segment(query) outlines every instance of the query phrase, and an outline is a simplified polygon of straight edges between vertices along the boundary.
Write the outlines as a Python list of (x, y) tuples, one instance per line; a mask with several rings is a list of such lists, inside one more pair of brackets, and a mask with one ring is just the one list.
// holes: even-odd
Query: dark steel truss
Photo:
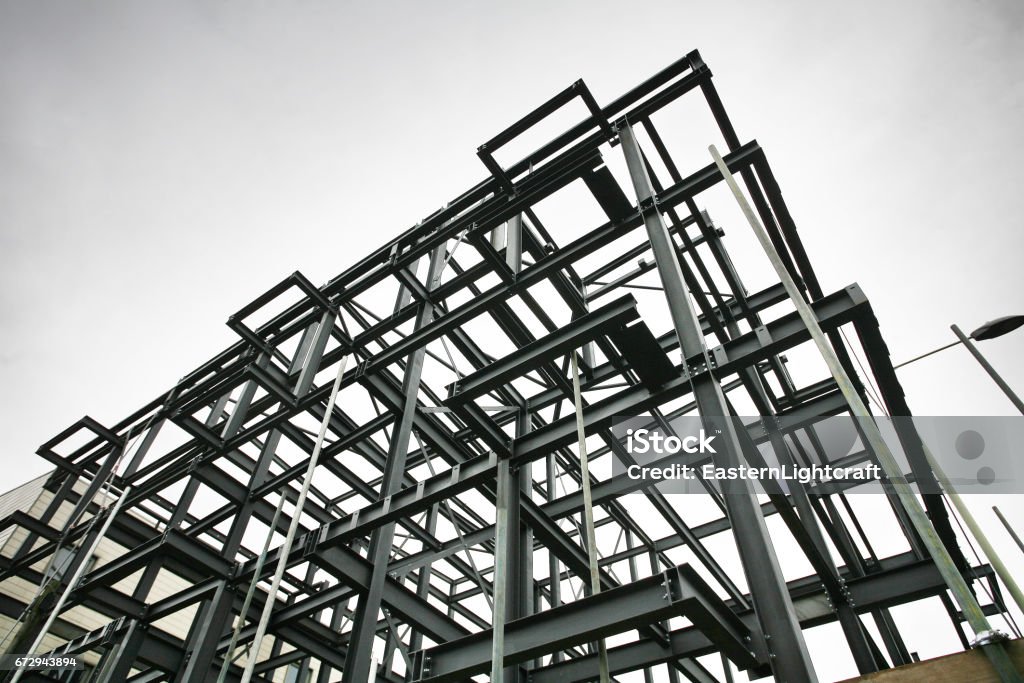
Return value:
[[(708, 494), (716, 514), (694, 521), (687, 498), (624, 497), (642, 485), (600, 466), (628, 456), (609, 428), (616, 415), (648, 415), (655, 425), (696, 410), (696, 401), (719, 390), (729, 407), (788, 417), (809, 430), (817, 418), (850, 412), (832, 379), (798, 383), (784, 355), (810, 338), (777, 281), (748, 292), (726, 248), (725, 233), (701, 207), (723, 179), (711, 160), (676, 162), (668, 152), (676, 102), (700, 107), (728, 147), (727, 166), (741, 178), (763, 222), (851, 376), (874, 385), (890, 414), (910, 415), (870, 305), (857, 285), (823, 293), (761, 146), (736, 135), (699, 53), (693, 52), (602, 108), (580, 80), (478, 149), (490, 176), (320, 288), (296, 272), (227, 319), (240, 340), (111, 428), (85, 417), (38, 449), (56, 468), (46, 485), (56, 498), (38, 520), (17, 512), (4, 522), (30, 532), (1, 574), (39, 583), (42, 564), (62, 545), (88, 547), (101, 525), (91, 523), (104, 484), (125, 501), (106, 536), (124, 552), (84, 575), (64, 608), (84, 606), (110, 620), (105, 628), (85, 633), (63, 614), (51, 630), (68, 641), (60, 652), (102, 652), (104, 681), (215, 681), (246, 592), (258, 572), (260, 581), (239, 637), (243, 646), (253, 638), (340, 360), (350, 358), (280, 589), (269, 621), (270, 655), (256, 665), (257, 680), (269, 680), (291, 664), (317, 681), (460, 680), (490, 671), (493, 596), (503, 603), (505, 680), (580, 681), (598, 677), (593, 641), (608, 637), (611, 673), (667, 671), (671, 680), (717, 680), (697, 658), (715, 652), (756, 677), (801, 668), (800, 630), (836, 621), (861, 672), (911, 661), (890, 607), (928, 597), (941, 598), (959, 635), (961, 617), (896, 499), (881, 497), (907, 550), (887, 557), (875, 555), (871, 534), (845, 495), (783, 495), (734, 502)], [(692, 295), (707, 352), (683, 357), (659, 287), (651, 284), (657, 258), (642, 227), (653, 211), (666, 220), (683, 283)], [(580, 520), (583, 507), (569, 354), (583, 348), (583, 421), (598, 474), (592, 477), (602, 592), (584, 590), (590, 571)], [(782, 521), (772, 534), (790, 536), (815, 573), (800, 579), (747, 570), (716, 557), (714, 540), (727, 537), (744, 559), (774, 545), (763, 523), (732, 525), (743, 516)], [(582, 108), (584, 119), (512, 164), (498, 162), (502, 153), (572, 106)], [(970, 567), (959, 549), (940, 497), (925, 495), (929, 517), (965, 576), (994, 584), (987, 567)], [(637, 144), (653, 194), (634, 204), (612, 169)], [(506, 584), (494, 585), (496, 500), (500, 492), (510, 500)], [(911, 435), (903, 435), (917, 481), (933, 477)], [(158, 622), (190, 608), (196, 613), (187, 633), (169, 633)], [(152, 590), (162, 571), (178, 576), (184, 589), (157, 598)], [(841, 328), (855, 341), (870, 368), (858, 374)], [(282, 496), (285, 500), (265, 562), (257, 562)], [(572, 201), (584, 201), (603, 218), (586, 225)], [(4, 613), (16, 618), (27, 605), (4, 596)], [(768, 607), (773, 599), (797, 615), (791, 623)], [(811, 448), (796, 454), (808, 463), (827, 456)], [(240, 680), (243, 659), (229, 667), (227, 680)], [(507, 489), (499, 492), (499, 468), (508, 467)], [(28, 621), (21, 643), (42, 626)], [(546, 213), (561, 197), (571, 208)]]

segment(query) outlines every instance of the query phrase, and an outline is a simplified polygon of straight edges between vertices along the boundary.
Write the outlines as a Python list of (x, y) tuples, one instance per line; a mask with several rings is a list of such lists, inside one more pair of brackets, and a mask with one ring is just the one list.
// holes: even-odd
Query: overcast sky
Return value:
[[(34, 448), (85, 414), (111, 425), (236, 339), (224, 324), (228, 315), (296, 268), (320, 284), (486, 175), (474, 152), (479, 144), (580, 76), (603, 104), (693, 48), (700, 49), (743, 141), (755, 138), (764, 146), (826, 293), (858, 281), (870, 298), (896, 362), (950, 341), (950, 322), (969, 330), (991, 317), (1024, 312), (1021, 157), (1024, 145), (1024, 6), (1020, 2), (627, 2), (145, 3), (0, 2), (0, 424), (8, 482), (11, 486), (48, 469)], [(953, 349), (900, 370), (911, 408), (918, 414), (1013, 414), (1013, 408), (963, 349)], [(1024, 389), (1024, 330), (982, 347), (1011, 385)], [(1020, 497), (999, 502), (1020, 516)], [(709, 162), (703, 158), (680, 161), (691, 170)]]

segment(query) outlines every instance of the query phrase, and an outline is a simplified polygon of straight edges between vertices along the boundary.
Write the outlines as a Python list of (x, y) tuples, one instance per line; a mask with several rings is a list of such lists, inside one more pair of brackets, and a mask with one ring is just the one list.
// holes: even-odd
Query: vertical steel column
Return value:
[[(809, 496), (803, 484), (797, 481), (790, 483), (791, 497), (798, 513), (797, 518), (805, 529), (823, 567), (819, 571), (828, 573), (829, 580), (826, 584), (826, 592), (832, 601), (840, 624), (860, 674), (872, 673), (880, 669), (870, 646), (867, 634), (846, 593), (844, 580), (833, 563)], [(794, 467), (798, 464), (773, 419), (764, 421), (772, 448), (781, 462)], [(809, 557), (813, 565), (817, 564)], [(832, 584), (838, 584), (837, 590)]]
[[(400, 285), (394, 308), (394, 313), (397, 314), (411, 302), (413, 293), (404, 283)], [(410, 264), (408, 271), (414, 279), (418, 272), (420, 264), (419, 259)]]
[[(356, 609), (345, 668), (342, 674), (342, 683), (369, 683), (371, 672), (372, 649), (386, 576), (386, 567), (390, 559), (396, 524), (390, 523), (372, 532), (367, 559), (375, 568), (367, 592), (360, 597)], [(396, 427), (391, 440), (380, 493), (381, 500), (399, 490), (404, 474), (426, 348), (422, 345), (409, 355), (404, 375), (403, 386), (404, 400)], [(445, 244), (431, 252), (427, 278), (427, 291), (433, 290), (440, 278), (444, 266)], [(414, 332), (433, 319), (434, 304), (429, 300), (424, 302), (415, 323)]]
[[(164, 557), (157, 557), (147, 565), (132, 593), (132, 597), (143, 602), (147, 601), (148, 596), (164, 564)], [(199, 480), (193, 477), (189, 481), (179, 500), (175, 503), (175, 509), (167, 523), (167, 529), (177, 528), (185, 518), (189, 507), (199, 489)]]
[[(630, 553), (627, 561), (630, 579), (631, 583), (637, 581), (639, 577), (636, 556), (635, 554)], [(625, 529), (624, 533), (626, 548), (631, 551), (634, 547), (634, 542), (633, 533), (630, 529)], [(654, 680), (651, 667), (645, 666), (643, 670), (644, 683), (653, 683)]]
[(130, 672), (135, 663), (145, 637), (145, 633), (149, 627), (147, 623), (137, 620), (133, 620), (119, 643), (106, 657), (101, 670), (94, 683), (119, 683), (127, 680)]
[[(724, 481), (725, 502), (754, 606), (770, 653), (772, 669), (779, 683), (811, 683), (817, 680), (793, 606), (750, 480)], [(672, 241), (656, 205), (651, 181), (647, 174), (641, 151), (630, 126), (623, 123), (619, 135), (677, 335), (684, 360), (707, 353), (699, 322), (694, 312)], [(715, 428), (721, 428), (723, 446), (715, 459), (716, 465), (728, 467), (737, 466), (742, 449), (719, 382), (708, 372), (693, 378), (694, 391), (700, 414), (707, 423), (711, 417)]]
[[(126, 477), (131, 477), (138, 469), (163, 426), (167, 420), (163, 415), (164, 408), (159, 408), (151, 419), (152, 423), (126, 466), (122, 476)], [(168, 395), (165, 405), (173, 398), (174, 392), (173, 389)]]
[(504, 627), (507, 620), (507, 602), (509, 571), (509, 507), (510, 489), (513, 484), (508, 458), (500, 458), (497, 467), (496, 496), (496, 517), (494, 539), (495, 548), (493, 581), (494, 591), (492, 613), (492, 640), (491, 683), (504, 683)]
[(517, 214), (508, 221), (507, 228), (507, 239), (506, 262), (513, 273), (517, 274), (521, 271), (522, 263), (523, 242), (522, 240), (522, 214)]
[(913, 662), (909, 651), (888, 609), (882, 609), (872, 611), (872, 617), (882, 639), (884, 645), (894, 666), (899, 666)]
[[(91, 481), (86, 492), (80, 496), (73, 510), (64, 524), (56, 548), (43, 573), (44, 577), (25, 612), (19, 615), (9, 634), (4, 639), (13, 635), (10, 652), (18, 652), (26, 643), (34, 641), (41, 628), (40, 620), (44, 617), (45, 600), (54, 592), (61, 588), (63, 577), (77, 574), (79, 568), (86, 565), (92, 553), (82, 553), (83, 548), (87, 546), (93, 547), (98, 532), (93, 521), (88, 524), (87, 532), (77, 548), (65, 544), (68, 533), (73, 529), (74, 524), (93, 502), (101, 487), (107, 483), (116, 462), (127, 445), (126, 440), (112, 450), (101, 469)], [(80, 477), (68, 474), (61, 491), (52, 500), (50, 505), (55, 511), (66, 498)], [(21, 550), (33, 547), (37, 537), (34, 533), (29, 533), (27, 540), (22, 543)], [(60, 567), (56, 566), (60, 549), (70, 550), (70, 554)]]
[(490, 245), (495, 251), (500, 252), (506, 245), (506, 224), (502, 223), (495, 227), (490, 234)]
[[(550, 605), (552, 609), (559, 607), (561, 603), (561, 572), (558, 558), (554, 553), (548, 552), (548, 561), (549, 589)], [(546, 473), (545, 479), (546, 483), (546, 499), (549, 503), (556, 499), (556, 471), (557, 465), (555, 453), (551, 452), (545, 457)], [(562, 659), (562, 651), (557, 651), (552, 654), (552, 663), (559, 663)]]
[(187, 661), (185, 666), (174, 679), (175, 683), (205, 683), (209, 680), (210, 668), (220, 640), (224, 626), (229, 620), (232, 613), (234, 598), (234, 592), (225, 580), (217, 581), (213, 596), (204, 609), (197, 613), (202, 617), (195, 620), (188, 638), (189, 648), (186, 657)]
[[(56, 512), (69, 497), (79, 478), (69, 473), (65, 473), (63, 481), (44, 511), (37, 517), (41, 523), (49, 525)], [(11, 562), (17, 562), (34, 549), (39, 538), (38, 534), (29, 532), (19, 546), (13, 557)], [(51, 477), (59, 474), (55, 471)]]
[(124, 441), (115, 445), (88, 485), (85, 491), (79, 499), (61, 530), (62, 536), (66, 535), (92, 503), (99, 492), (107, 483), (119, 462), (121, 457), (128, 445), (126, 436)]
[(994, 669), (1004, 683), (1018, 683), (1022, 680), (1003, 645), (989, 638), (991, 631), (987, 618), (963, 577), (958, 571), (950, 555), (906, 479), (868, 410), (818, 324), (816, 316), (800, 293), (793, 279), (716, 148), (712, 145), (709, 150), (737, 202), (785, 288), (790, 298), (848, 404), (851, 414), (856, 418), (859, 430), (878, 461), (887, 479), (895, 491), (945, 582), (950, 589)]
[(240, 633), (248, 618), (249, 611), (261, 577), (265, 560), (268, 554), (285, 503), (286, 497), (282, 491), (268, 530), (261, 554), (257, 557), (257, 561), (252, 579), (250, 583), (225, 653), (216, 683), (224, 683), (235, 658), (235, 651)]
[[(341, 632), (344, 616), (343, 608), (345, 603), (336, 603), (332, 608), (332, 612), (329, 626), (332, 631), (339, 633)], [(320, 660), (316, 683), (331, 683), (332, 679), (331, 676), (334, 669), (328, 662)]]
[[(521, 510), (522, 498), (530, 499), (532, 487), (531, 463), (524, 463), (511, 470), (508, 491), (508, 509), (507, 560), (510, 571), (506, 572), (505, 587), (507, 592), (506, 603), (506, 621), (519, 619), (532, 613), (533, 583), (533, 564), (532, 560), (533, 540), (532, 529), (522, 523)], [(516, 421), (516, 439), (521, 438), (531, 431), (530, 413), (524, 408), (519, 411)], [(504, 669), (504, 683), (525, 683), (523, 665), (514, 665)]]
[[(427, 601), (430, 590), (430, 581), (432, 569), (432, 562), (426, 562), (419, 570), (416, 593), (420, 599)], [(428, 534), (435, 536), (439, 514), (439, 504), (435, 503), (429, 510), (423, 525)], [(410, 633), (410, 641), (409, 648), (410, 652), (416, 652), (422, 649), (423, 635), (419, 630), (413, 628)]]
[[(187, 668), (178, 674), (176, 681), (189, 682), (196, 680), (207, 681), (217, 649), (204, 647), (206, 633), (218, 643), (221, 636), (230, 626), (235, 597), (233, 592), (217, 590), (197, 614), (196, 622), (187, 645), (191, 652)], [(324, 351), (330, 339), (336, 316), (334, 312), (325, 310), (319, 321), (304, 332), (289, 367), (290, 372), (301, 368), (294, 385), (295, 396), (302, 396), (311, 389)], [(250, 481), (246, 497), (241, 503), (222, 548), (223, 556), (231, 558), (235, 557), (252, 516), (252, 510), (255, 502), (250, 493), (265, 482), (282, 435), (281, 430), (273, 429), (265, 437)], [(250, 380), (244, 387), (234, 410), (225, 423), (222, 439), (241, 430), (257, 390), (256, 383)], [(263, 353), (254, 362), (260, 367), (270, 363), (270, 355)]]
[[(200, 483), (199, 479), (191, 475), (182, 494), (175, 502), (174, 509), (166, 525), (167, 529), (177, 528), (185, 519), (199, 489)], [(164, 557), (157, 557), (147, 565), (132, 593), (133, 598), (146, 603), (148, 596), (165, 562)], [(206, 427), (210, 428), (214, 427), (219, 419), (219, 415), (212, 411), (204, 422)], [(149, 448), (144, 443), (137, 451), (129, 467), (130, 471), (141, 462), (139, 455), (143, 448)], [(164, 420), (160, 420), (149, 431), (147, 439), (163, 424)]]

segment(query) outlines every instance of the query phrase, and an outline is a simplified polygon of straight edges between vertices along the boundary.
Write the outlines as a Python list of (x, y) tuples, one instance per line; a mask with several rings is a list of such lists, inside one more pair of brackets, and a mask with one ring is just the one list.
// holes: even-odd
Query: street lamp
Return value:
[[(983, 552), (1004, 584), (1019, 608), (1024, 611), (1024, 593), (1018, 585), (1014, 576), (1007, 568), (966, 504), (957, 492), (940, 465), (931, 454), (930, 450), (925, 447), (925, 457), (952, 503), (978, 542)], [(1024, 315), (1015, 315), (1000, 318), (987, 322), (976, 329), (968, 336), (955, 324), (950, 327), (959, 340), (895, 366), (894, 369), (905, 365), (961, 343), (963, 343), (1017, 408), (1020, 412), (1024, 414), (1024, 405), (971, 341), (981, 341), (1001, 336), (1024, 325)]]
[(1019, 411), (1024, 415), (1024, 404), (971, 341), (981, 341), (995, 338), (1006, 334), (1024, 325), (1024, 315), (1013, 315), (999, 318), (985, 323), (973, 331), (969, 336), (964, 334), (957, 325), (951, 325), (951, 329), (958, 338), (958, 340), (894, 366), (896, 369), (961, 343), (965, 346)]

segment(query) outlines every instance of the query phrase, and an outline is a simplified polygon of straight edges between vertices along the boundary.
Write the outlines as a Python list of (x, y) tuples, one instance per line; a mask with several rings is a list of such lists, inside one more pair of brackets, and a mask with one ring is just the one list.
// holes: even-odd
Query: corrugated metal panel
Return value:
[[(5, 493), (0, 496), (0, 519), (4, 518), (16, 511), (29, 512), (38, 498), (44, 484), (51, 473), (48, 472)], [(15, 530), (14, 526), (0, 532), (0, 553), (4, 552), (8, 541)]]

